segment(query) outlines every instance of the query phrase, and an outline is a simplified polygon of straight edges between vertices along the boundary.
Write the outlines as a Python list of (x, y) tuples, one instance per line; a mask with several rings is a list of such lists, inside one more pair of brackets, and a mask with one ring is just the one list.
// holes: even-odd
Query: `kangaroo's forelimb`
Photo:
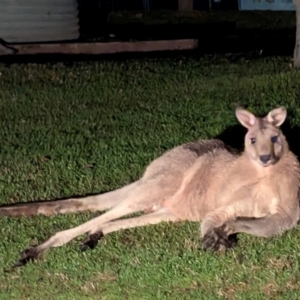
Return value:
[(276, 236), (281, 234), (287, 230), (293, 228), (296, 224), (298, 219), (291, 219), (288, 215), (283, 216), (280, 212), (275, 214), (266, 216), (266, 217), (257, 218), (239, 217), (235, 220), (226, 223), (227, 230), (227, 234), (238, 233), (247, 233), (255, 236), (268, 238), (271, 237)]
[(213, 227), (203, 235), (203, 247), (205, 251), (209, 249), (214, 251), (221, 250), (225, 250), (234, 246), (235, 246), (235, 241), (231, 242), (231, 237), (238, 233), (245, 233), (260, 237), (268, 238), (270, 237), (277, 236), (290, 229), (294, 227), (299, 219), (299, 207), (294, 209), (294, 213), (287, 214), (282, 210), (280, 210), (276, 213), (267, 215), (267, 216), (258, 218), (252, 217), (237, 217), (233, 220), (229, 220), (218, 227)]

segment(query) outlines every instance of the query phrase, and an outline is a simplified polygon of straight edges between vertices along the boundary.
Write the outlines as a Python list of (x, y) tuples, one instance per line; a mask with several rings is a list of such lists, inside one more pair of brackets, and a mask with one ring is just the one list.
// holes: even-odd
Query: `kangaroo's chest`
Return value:
[(253, 180), (245, 174), (244, 178), (235, 179), (234, 176), (230, 179), (229, 179), (227, 184), (222, 186), (218, 193), (222, 197), (215, 195), (218, 206), (235, 206), (236, 216), (255, 217), (257, 218), (266, 216), (266, 215), (275, 213), (279, 202), (279, 196), (277, 192), (276, 185), (268, 178), (264, 178)]

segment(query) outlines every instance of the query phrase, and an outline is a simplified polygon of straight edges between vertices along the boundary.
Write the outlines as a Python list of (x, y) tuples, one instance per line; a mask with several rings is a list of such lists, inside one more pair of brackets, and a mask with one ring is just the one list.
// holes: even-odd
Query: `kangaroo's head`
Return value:
[(245, 149), (244, 151), (252, 161), (257, 162), (260, 166), (266, 167), (274, 164), (279, 161), (282, 156), (289, 150), (288, 145), (285, 137), (279, 127), (286, 120), (287, 112), (283, 106), (272, 110), (263, 118), (258, 118), (248, 111), (242, 108), (236, 108), (236, 117), (242, 125), (248, 129), (248, 131), (245, 137)]

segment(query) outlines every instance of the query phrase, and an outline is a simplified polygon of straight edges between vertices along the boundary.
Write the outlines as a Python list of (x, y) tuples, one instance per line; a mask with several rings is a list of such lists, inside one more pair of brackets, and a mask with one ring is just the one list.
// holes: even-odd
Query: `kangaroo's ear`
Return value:
[(237, 107), (235, 113), (237, 118), (241, 124), (245, 127), (249, 129), (250, 128), (254, 126), (256, 122), (256, 118), (253, 114), (246, 110), (240, 107)]
[(276, 108), (270, 111), (266, 117), (267, 121), (271, 123), (275, 126), (278, 127), (283, 124), (287, 116), (287, 109), (286, 111), (285, 107), (278, 107), (280, 108)]

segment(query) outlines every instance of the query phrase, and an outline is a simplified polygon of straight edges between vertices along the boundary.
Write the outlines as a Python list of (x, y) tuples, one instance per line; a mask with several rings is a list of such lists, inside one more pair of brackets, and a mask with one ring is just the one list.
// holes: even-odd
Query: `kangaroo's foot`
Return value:
[(26, 249), (21, 252), (20, 253), (20, 258), (15, 264), (13, 267), (18, 267), (26, 265), (28, 262), (33, 261), (38, 259), (42, 253), (39, 251), (38, 250), (36, 246), (33, 246)]
[(85, 251), (89, 249), (94, 249), (97, 245), (99, 240), (104, 236), (102, 232), (103, 231), (101, 231), (88, 235), (86, 239), (82, 242), (81, 247), (80, 247), (82, 251)]

